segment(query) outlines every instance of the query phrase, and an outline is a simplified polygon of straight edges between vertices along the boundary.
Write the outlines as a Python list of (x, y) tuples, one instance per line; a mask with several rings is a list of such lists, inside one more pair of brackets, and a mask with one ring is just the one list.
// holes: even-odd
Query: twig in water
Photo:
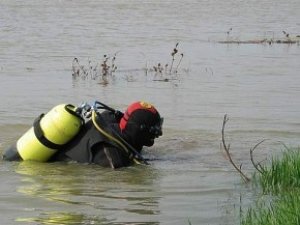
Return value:
[(230, 154), (230, 144), (226, 145), (225, 138), (225, 126), (229, 119), (228, 120), (226, 113), (224, 116), (222, 128), (222, 141), (223, 147), (230, 162), (237, 171), (238, 171), (242, 178), (245, 182), (249, 182), (250, 181), (250, 177), (249, 179), (241, 170), (241, 166), (240, 168), (234, 163)]
[(257, 171), (262, 174), (266, 171), (264, 169), (261, 165), (260, 162), (256, 163), (254, 162), (253, 153), (256, 148), (262, 143), (267, 140), (265, 139), (257, 143), (254, 147), (250, 149), (250, 157), (252, 164)]
[(288, 33), (284, 31), (282, 31), (286, 38), (289, 38), (289, 33)]
[(104, 55), (104, 60), (102, 64), (101, 63), (102, 71), (102, 75), (104, 76), (108, 75), (109, 69), (110, 68), (107, 64), (107, 62), (109, 58), (109, 57), (106, 56), (108, 55)]
[(228, 36), (229, 36), (229, 35), (232, 30), (232, 28), (231, 28), (226, 32)]
[(180, 65), (184, 55), (182, 54), (184, 53), (181, 53), (181, 57), (178, 64), (177, 65), (175, 72), (176, 74), (178, 71), (179, 65)]
[(115, 65), (116, 55), (117, 54), (116, 52), (111, 61), (111, 63), (112, 67), (111, 65), (112, 69), (111, 67), (111, 73), (115, 72), (117, 70), (117, 66)]
[(176, 43), (175, 48), (174, 47), (172, 54), (171, 52), (172, 60), (170, 70), (170, 75), (172, 72), (173, 65), (175, 58), (175, 56), (178, 51), (177, 48), (179, 43)]
[(291, 149), (283, 142), (281, 141), (278, 142), (283, 145), (284, 148), (288, 151)]
[(157, 73), (162, 74), (162, 72), (164, 69), (161, 65), (161, 63), (158, 63), (157, 66), (153, 66), (154, 71)]
[(165, 73), (166, 73), (168, 66), (168, 64), (165, 64)]
[(80, 74), (80, 67), (79, 63), (78, 58), (74, 58), (72, 62), (72, 68), (73, 74), (71, 75), (75, 76), (79, 76)]

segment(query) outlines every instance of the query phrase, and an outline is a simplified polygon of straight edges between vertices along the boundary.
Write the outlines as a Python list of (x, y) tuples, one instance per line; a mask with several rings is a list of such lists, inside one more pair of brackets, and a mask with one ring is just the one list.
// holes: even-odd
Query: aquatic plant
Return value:
[(218, 41), (218, 43), (225, 44), (266, 44), (270, 45), (275, 44), (300, 44), (300, 35), (291, 35), (285, 31), (282, 31), (282, 32), (284, 36), (282, 37), (275, 38), (274, 35), (274, 31), (272, 37), (261, 38), (249, 40), (241, 40), (238, 38), (234, 38), (231, 36), (230, 35), (232, 31), (232, 28), (231, 28), (226, 32), (227, 36), (225, 41)]
[(173, 65), (175, 60), (175, 56), (178, 52), (178, 49), (177, 48), (179, 43), (176, 43), (175, 47), (172, 52), (171, 54), (172, 58), (170, 69), (170, 73), (172, 73)]
[[(110, 57), (106, 55), (104, 55), (104, 57), (103, 61), (101, 65), (102, 71), (102, 76), (106, 76), (110, 74), (110, 75), (116, 71), (117, 70), (117, 66), (115, 65), (116, 55), (115, 53), (114, 56)], [(108, 60), (111, 59), (111, 62), (109, 66)]]
[[(99, 77), (105, 78), (104, 77), (112, 74), (117, 71), (117, 67), (115, 63), (116, 57), (116, 52), (113, 56), (109, 56), (105, 54), (103, 57), (103, 60), (99, 63), (96, 63), (94, 66), (91, 61), (92, 60), (88, 60), (88, 65), (86, 65), (86, 66), (81, 63), (80, 63), (78, 58), (74, 58), (72, 62), (72, 74), (73, 78), (77, 78), (79, 77), (83, 79), (95, 79)], [(100, 67), (99, 66), (100, 63)]]
[[(148, 74), (150, 72), (155, 72), (156, 75), (166, 76), (169, 75), (176, 75), (178, 72), (184, 56), (183, 52), (179, 54), (179, 50), (178, 49), (179, 43), (176, 43), (176, 44), (171, 53), (171, 60), (170, 67), (169, 69), (169, 64), (167, 63), (163, 65), (162, 67), (163, 63), (160, 62), (153, 66), (148, 69), (147, 67), (146, 70), (146, 74)], [(175, 79), (173, 78), (166, 78), (166, 77), (162, 79), (155, 79), (155, 81), (169, 81), (169, 79)], [(176, 67), (175, 64), (174, 66), (175, 62), (177, 62)], [(179, 56), (179, 59), (176, 57)]]
[[(102, 79), (101, 83), (108, 84), (108, 78), (113, 77), (114, 79), (116, 72), (121, 73), (125, 76), (125, 80), (131, 82), (129, 81), (135, 80), (132, 75), (127, 73), (136, 72), (146, 72), (141, 74), (147, 76), (147, 80), (169, 82), (169, 81), (178, 80), (179, 68), (181, 66), (184, 54), (179, 52), (178, 48), (179, 44), (177, 42), (171, 53), (171, 62), (169, 65), (168, 63), (164, 64), (160, 62), (156, 64), (148, 67), (148, 61), (145, 67), (137, 68), (132, 70), (124, 69), (123, 70), (118, 68), (115, 63), (117, 54), (122, 51), (119, 51), (112, 55), (105, 54), (102, 60), (96, 64), (91, 62), (91, 60), (88, 60), (87, 66), (80, 62), (78, 58), (74, 58), (72, 62), (72, 77), (75, 79), (81, 78), (83, 80), (95, 80), (99, 78)], [(182, 69), (180, 70), (187, 73), (190, 71), (187, 69)], [(141, 55), (145, 56), (144, 54)]]

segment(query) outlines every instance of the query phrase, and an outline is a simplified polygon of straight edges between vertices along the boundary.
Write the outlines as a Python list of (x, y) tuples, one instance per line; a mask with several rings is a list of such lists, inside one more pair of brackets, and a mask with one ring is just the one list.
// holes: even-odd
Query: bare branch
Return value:
[(245, 182), (249, 182), (250, 180), (251, 179), (247, 177), (241, 170), (241, 166), (240, 164), (240, 168), (234, 163), (231, 156), (229, 151), (230, 149), (230, 144), (227, 145), (225, 141), (225, 126), (229, 119), (227, 116), (227, 114), (224, 115), (222, 130), (222, 141), (223, 147), (230, 162), (237, 171), (241, 176), (242, 178)]
[(291, 149), (283, 142), (281, 141), (278, 142), (283, 145), (284, 148), (288, 151)]
[(264, 173), (264, 169), (261, 165), (259, 161), (259, 163), (255, 163), (254, 161), (253, 154), (254, 150), (262, 143), (267, 140), (265, 139), (257, 143), (254, 147), (250, 149), (250, 157), (252, 164), (257, 171), (262, 174)]

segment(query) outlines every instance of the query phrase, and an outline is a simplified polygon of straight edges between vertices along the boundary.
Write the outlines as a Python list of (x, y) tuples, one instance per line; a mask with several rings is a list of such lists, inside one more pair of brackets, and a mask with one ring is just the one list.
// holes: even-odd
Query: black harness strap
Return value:
[(60, 149), (65, 145), (62, 145), (54, 143), (46, 138), (42, 129), (40, 125), (40, 122), (44, 114), (42, 114), (37, 118), (35, 119), (33, 124), (34, 132), (34, 133), (36, 137), (40, 142), (41, 143), (45, 146), (52, 149)]
[(146, 165), (150, 165), (149, 164), (146, 159), (144, 159), (142, 155), (138, 152), (127, 142), (108, 124), (106, 123), (104, 119), (100, 113), (96, 111), (96, 121), (94, 122), (99, 122), (104, 130), (117, 139), (126, 147), (125, 149), (120, 145), (112, 140), (110, 141), (118, 145), (119, 147), (120, 148), (126, 152), (128, 156), (131, 160), (134, 158), (135, 158)]

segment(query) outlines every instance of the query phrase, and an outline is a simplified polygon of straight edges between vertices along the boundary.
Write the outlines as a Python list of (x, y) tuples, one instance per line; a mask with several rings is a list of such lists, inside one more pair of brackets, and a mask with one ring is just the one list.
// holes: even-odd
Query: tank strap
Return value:
[[(105, 121), (102, 117), (102, 116), (99, 112), (93, 111), (92, 114), (92, 120), (93, 124), (99, 132), (100, 132), (106, 137), (113, 143), (117, 144), (119, 147), (127, 153), (128, 157), (136, 163), (139, 164), (143, 164), (148, 165), (148, 163), (134, 148), (115, 132), (114, 131)], [(103, 128), (103, 129), (98, 125), (101, 124)]]
[(64, 145), (57, 144), (52, 142), (46, 138), (42, 129), (40, 125), (40, 122), (44, 114), (42, 114), (37, 118), (35, 119), (33, 124), (34, 132), (34, 133), (36, 137), (40, 142), (41, 143), (45, 146), (52, 149), (61, 149)]
[(65, 105), (64, 109), (69, 113), (74, 116), (80, 119), (81, 120), (81, 124), (82, 126), (85, 122), (85, 121), (82, 116), (78, 113), (76, 112), (76, 108), (75, 106), (71, 104), (66, 104), (68, 105)]

